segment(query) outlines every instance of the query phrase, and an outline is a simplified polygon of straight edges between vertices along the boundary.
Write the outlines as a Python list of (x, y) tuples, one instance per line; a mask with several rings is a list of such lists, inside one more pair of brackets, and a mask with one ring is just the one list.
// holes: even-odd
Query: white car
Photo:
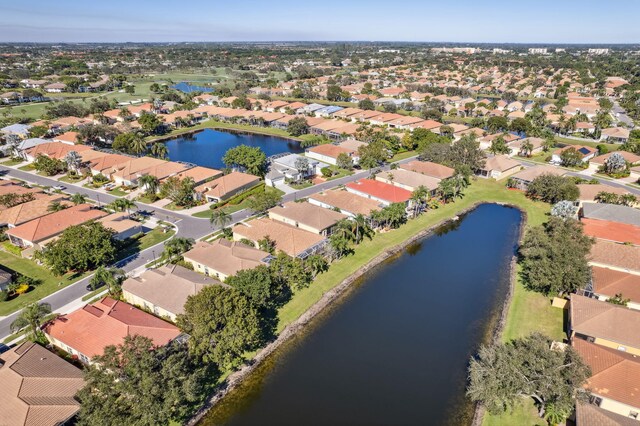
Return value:
[(52, 188), (57, 191), (61, 191), (65, 189), (66, 189), (66, 187), (61, 185), (55, 185), (57, 186), (53, 186)]

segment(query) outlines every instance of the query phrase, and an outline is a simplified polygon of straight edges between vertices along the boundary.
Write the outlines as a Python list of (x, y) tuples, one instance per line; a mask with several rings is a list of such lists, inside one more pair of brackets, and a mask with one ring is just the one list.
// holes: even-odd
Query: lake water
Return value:
[(212, 92), (216, 90), (211, 87), (193, 85), (189, 82), (181, 82), (173, 85), (171, 88), (181, 91), (185, 93), (189, 93), (198, 91), (199, 92)]
[(268, 157), (272, 155), (287, 152), (300, 153), (304, 151), (298, 142), (278, 137), (247, 133), (222, 131), (211, 129), (206, 129), (198, 133), (182, 136), (166, 141), (169, 158), (174, 161), (181, 161), (218, 169), (225, 167), (222, 158), (228, 149), (241, 145), (245, 145), (253, 147), (260, 147)]
[(462, 425), (470, 423), (473, 407), (464, 396), (468, 360), (492, 330), (508, 289), (510, 260), (516, 248), (521, 215), (517, 209), (490, 204), (480, 206), (453, 224), (441, 228), (434, 234), (413, 245), (364, 276), (341, 302), (315, 320), (309, 328), (286, 344), (257, 369), (242, 385), (227, 396), (208, 415), (201, 425)]

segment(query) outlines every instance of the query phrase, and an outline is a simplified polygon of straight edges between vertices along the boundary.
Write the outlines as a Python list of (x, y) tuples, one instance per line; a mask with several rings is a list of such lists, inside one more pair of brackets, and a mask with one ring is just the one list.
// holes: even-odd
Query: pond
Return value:
[(202, 425), (469, 425), (474, 409), (464, 396), (468, 359), (487, 338), (494, 328), (508, 290), (510, 260), (516, 249), (521, 216), (519, 210), (493, 204), (481, 205), (457, 221), (438, 230), (367, 273), (338, 304), (315, 320), (306, 330), (279, 349), (260, 366), (235, 390), (229, 393), (203, 420)]
[(189, 82), (181, 82), (173, 85), (171, 88), (181, 91), (185, 93), (198, 92), (212, 92), (216, 90), (211, 87), (193, 85)]
[(208, 129), (199, 132), (174, 138), (166, 141), (169, 158), (174, 161), (180, 161), (192, 163), (197, 165), (219, 169), (225, 167), (222, 158), (228, 149), (241, 145), (245, 145), (253, 147), (260, 147), (267, 156), (286, 152), (299, 153), (304, 151), (299, 142), (274, 136)]

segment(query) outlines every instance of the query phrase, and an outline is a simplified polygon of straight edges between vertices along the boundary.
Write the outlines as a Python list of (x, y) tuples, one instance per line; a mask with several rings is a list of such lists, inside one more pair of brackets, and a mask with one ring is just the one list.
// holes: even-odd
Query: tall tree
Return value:
[(260, 345), (262, 332), (260, 326), (260, 320), (256, 309), (247, 298), (238, 291), (217, 285), (204, 287), (198, 294), (188, 297), (184, 307), (184, 313), (178, 316), (177, 323), (181, 330), (191, 336), (188, 342), (190, 353), (205, 362), (218, 364), (222, 368), (230, 368), (239, 364), (242, 360), (244, 353), (256, 349)]
[(583, 400), (588, 396), (582, 387), (586, 380), (590, 375), (590, 371), (573, 348), (556, 349), (551, 347), (552, 340), (543, 335), (535, 333), (529, 336), (511, 341), (505, 344), (483, 345), (476, 356), (471, 359), (469, 369), (469, 382), (466, 395), (473, 401), (482, 403), (490, 413), (498, 414), (514, 408), (520, 403), (523, 397), (532, 398), (537, 405), (539, 417), (545, 417), (547, 410), (556, 416), (560, 413), (566, 418), (572, 413), (576, 398)]
[(195, 361), (188, 353), (186, 346), (177, 342), (172, 342), (167, 347), (155, 348), (151, 339), (137, 335), (126, 337), (121, 345), (105, 347), (104, 354), (95, 358), (95, 362), (85, 370), (86, 385), (77, 395), (82, 405), (78, 417), (78, 425), (92, 425), (117, 426), (125, 424), (146, 425), (155, 425), (185, 422), (188, 418), (206, 398), (219, 374), (213, 367)]
[(582, 224), (576, 220), (552, 216), (546, 224), (531, 229), (527, 232), (520, 250), (520, 259), (522, 266), (522, 276), (524, 285), (528, 288), (548, 295), (569, 293), (586, 286), (590, 277), (590, 270), (587, 258), (594, 240), (583, 234)]

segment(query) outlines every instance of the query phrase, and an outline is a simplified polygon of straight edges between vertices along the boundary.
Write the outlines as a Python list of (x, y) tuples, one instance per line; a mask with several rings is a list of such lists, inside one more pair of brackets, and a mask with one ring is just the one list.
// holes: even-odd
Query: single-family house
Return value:
[(522, 165), (517, 161), (511, 158), (507, 155), (497, 155), (486, 158), (484, 166), (477, 173), (480, 177), (493, 178), (499, 180), (514, 174), (522, 169)]
[(95, 303), (87, 305), (68, 314), (61, 315), (45, 324), (42, 329), (45, 335), (51, 344), (78, 358), (87, 365), (93, 357), (103, 354), (106, 346), (122, 344), (124, 337), (138, 335), (150, 338), (156, 347), (165, 346), (180, 335), (180, 330), (172, 324), (134, 307), (127, 303), (115, 300), (109, 297), (105, 297)]
[(107, 215), (104, 211), (95, 208), (89, 204), (80, 204), (66, 209), (42, 216), (7, 230), (6, 233), (11, 243), (19, 247), (25, 248), (32, 247), (37, 249), (45, 245), (64, 231), (68, 227), (81, 224), (91, 220), (96, 220)]
[(245, 173), (239, 172), (232, 172), (216, 179), (204, 183), (198, 186), (195, 190), (198, 197), (203, 197), (209, 202), (219, 202), (227, 199), (239, 193), (249, 189), (257, 185), (260, 181), (259, 177)]
[[(637, 384), (640, 380), (640, 359), (636, 356), (614, 348), (606, 347), (581, 339), (573, 339), (571, 344), (591, 371), (591, 375), (583, 386), (590, 391), (592, 404), (602, 409), (626, 418), (634, 424), (638, 424), (640, 409), (640, 395), (637, 390)], [(600, 425), (619, 425), (624, 423), (605, 421)], [(583, 426), (579, 422), (577, 426)]]
[(328, 236), (331, 232), (332, 228), (341, 220), (346, 218), (347, 216), (339, 212), (323, 208), (319, 206), (306, 202), (288, 202), (278, 206), (274, 207), (268, 211), (268, 217), (273, 220), (281, 222), (298, 228), (324, 236)]
[(244, 270), (252, 269), (258, 266), (268, 264), (271, 258), (269, 253), (238, 241), (231, 241), (221, 238), (210, 242), (200, 241), (195, 244), (190, 250), (183, 254), (184, 260), (192, 265), (195, 271), (222, 281), (226, 280), (229, 276), (236, 275), (239, 271)]
[(377, 181), (396, 186), (411, 192), (415, 191), (419, 187), (424, 187), (428, 190), (430, 195), (434, 196), (441, 180), (430, 176), (404, 169), (400, 168), (386, 172), (382, 172), (376, 175), (375, 179)]
[(529, 184), (536, 178), (545, 174), (550, 174), (558, 176), (564, 176), (567, 172), (562, 169), (548, 165), (536, 165), (538, 166), (533, 166), (520, 171), (510, 176), (513, 183), (513, 187), (524, 190), (526, 190)]
[(7, 208), (4, 210), (0, 211), (0, 226), (5, 226), (12, 228), (51, 213), (49, 210), (51, 203), (59, 202), (66, 207), (71, 206), (71, 202), (64, 202), (65, 196), (63, 195), (54, 195), (36, 199)]
[(383, 204), (384, 206), (388, 206), (394, 203), (403, 203), (408, 206), (412, 193), (412, 192), (406, 189), (373, 179), (360, 179), (360, 180), (346, 184), (345, 189), (350, 193), (377, 201)]
[(175, 323), (177, 315), (184, 313), (184, 306), (189, 296), (194, 296), (204, 287), (210, 285), (223, 285), (220, 281), (200, 274), (178, 265), (166, 265), (159, 268), (145, 270), (140, 276), (127, 278), (122, 284), (122, 295), (125, 301), (131, 305), (139, 307), (160, 317), (168, 318)]
[(586, 290), (599, 300), (605, 301), (618, 295), (625, 299), (630, 299), (626, 306), (632, 309), (640, 310), (640, 274), (634, 274), (597, 266), (591, 266), (591, 280)]
[(268, 236), (274, 243), (276, 251), (281, 251), (292, 257), (306, 258), (308, 256), (320, 252), (324, 247), (327, 240), (321, 235), (293, 226), (267, 218), (259, 218), (237, 225), (233, 227), (233, 237), (235, 241), (247, 240), (253, 242), (256, 248), (260, 247), (258, 242)]
[(85, 385), (83, 372), (60, 357), (34, 342), (26, 341), (0, 355), (0, 390), (1, 424), (9, 426), (56, 426), (66, 424), (80, 410), (80, 404), (75, 398), (76, 393)]
[(640, 311), (576, 294), (570, 295), (568, 336), (572, 339), (584, 339), (599, 345), (635, 355), (640, 355)]
[(414, 160), (407, 163), (401, 164), (399, 168), (415, 172), (441, 180), (446, 179), (452, 177), (455, 173), (454, 169), (437, 163), (426, 161)]
[(356, 196), (345, 190), (331, 190), (311, 195), (308, 199), (309, 203), (317, 205), (326, 209), (335, 209), (350, 217), (354, 217), (360, 214), (365, 217), (369, 217), (373, 211), (381, 210), (384, 206), (383, 203), (372, 199)]
[(601, 134), (600, 141), (606, 141), (610, 143), (620, 143), (622, 144), (628, 142), (630, 136), (630, 132), (628, 129), (620, 127), (616, 127), (612, 128), (606, 128), (601, 130)]

